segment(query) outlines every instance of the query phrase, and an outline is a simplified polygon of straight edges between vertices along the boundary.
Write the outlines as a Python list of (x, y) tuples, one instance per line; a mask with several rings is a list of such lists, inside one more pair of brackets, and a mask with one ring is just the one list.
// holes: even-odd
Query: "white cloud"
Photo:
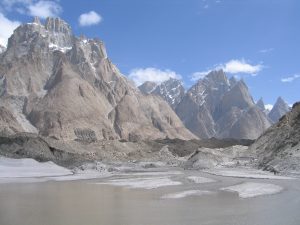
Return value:
[(131, 70), (128, 76), (128, 77), (134, 81), (137, 86), (141, 85), (142, 84), (147, 81), (151, 81), (159, 84), (160, 83), (165, 81), (171, 78), (181, 79), (181, 76), (175, 72), (171, 70), (165, 69), (167, 70), (162, 70), (155, 68), (150, 67), (148, 68), (138, 68)]
[(206, 70), (208, 71), (197, 72), (193, 73), (192, 76), (191, 80), (195, 80), (203, 78), (206, 75), (210, 72), (214, 70), (220, 70), (222, 69), (225, 73), (232, 74), (249, 74), (253, 76), (257, 75), (257, 73), (263, 69), (263, 65), (261, 64), (253, 65), (247, 62), (243, 59), (239, 60), (235, 59), (233, 59), (224, 64), (221, 64), (217, 65), (212, 69)]
[(273, 105), (271, 104), (266, 104), (265, 107), (265, 109), (271, 111), (273, 107)]
[(44, 19), (48, 17), (55, 17), (59, 15), (62, 11), (62, 7), (57, 3), (53, 1), (46, 1), (42, 0), (35, 3), (30, 4), (27, 6), (29, 15), (33, 16), (37, 16)]
[(85, 13), (80, 15), (79, 19), (78, 19), (80, 26), (88, 26), (95, 25), (101, 22), (102, 20), (102, 19), (101, 15), (100, 15), (94, 11), (89, 11), (91, 12)]
[(211, 72), (211, 70), (206, 70), (208, 71), (197, 72), (193, 73), (192, 76), (191, 80), (194, 81), (201, 79), (203, 79), (207, 74)]
[(258, 52), (263, 54), (268, 53), (274, 51), (274, 48), (269, 48), (265, 49), (262, 49)]
[(294, 74), (294, 75), (284, 78), (280, 79), (282, 80), (280, 81), (285, 83), (288, 82), (292, 82), (296, 79), (300, 78), (300, 75), (298, 74)]
[(8, 45), (7, 44), (7, 41), (8, 39), (12, 34), (15, 28), (19, 26), (20, 24), (20, 22), (16, 21), (12, 21), (7, 18), (1, 13), (0, 14), (0, 44), (4, 46)]
[(225, 64), (220, 66), (220, 68), (224, 70), (224, 72), (230, 73), (232, 74), (243, 73), (248, 74), (255, 75), (260, 71), (261, 71), (263, 67), (261, 64), (253, 65), (252, 65), (248, 63), (243, 59), (241, 60), (231, 60)]

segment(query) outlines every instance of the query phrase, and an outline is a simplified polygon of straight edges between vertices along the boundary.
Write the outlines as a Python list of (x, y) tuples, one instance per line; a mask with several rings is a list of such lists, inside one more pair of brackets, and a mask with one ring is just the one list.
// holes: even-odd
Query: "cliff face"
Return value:
[[(0, 82), (1, 106), (11, 113), (22, 129), (22, 131), (37, 132), (45, 136), (53, 136), (59, 139), (75, 139), (86, 136), (101, 139), (152, 139), (164, 137), (190, 139), (196, 137), (187, 130), (167, 103), (155, 96), (145, 96), (126, 79), (109, 59), (104, 45), (100, 40), (80, 38), (74, 36), (69, 25), (64, 21), (58, 18), (48, 18), (43, 26), (37, 18), (32, 23), (24, 24), (17, 28), (9, 40), (7, 49), (0, 57)], [(13, 128), (8, 121), (6, 126), (12, 130), (19, 131)]]
[(249, 151), (257, 155), (258, 155), (258, 165), (263, 168), (269, 170), (276, 170), (282, 172), (295, 172), (299, 171), (300, 167), (300, 102), (293, 104), (292, 110), (285, 115), (275, 124), (268, 129), (264, 134), (260, 136), (250, 148)]

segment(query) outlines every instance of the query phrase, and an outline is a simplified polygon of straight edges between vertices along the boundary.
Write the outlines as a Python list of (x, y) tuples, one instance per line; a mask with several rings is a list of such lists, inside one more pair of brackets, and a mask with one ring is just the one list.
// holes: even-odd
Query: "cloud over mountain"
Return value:
[(156, 69), (158, 68), (149, 67), (147, 68), (136, 68), (130, 71), (128, 77), (135, 82), (136, 85), (138, 86), (145, 82), (146, 81), (151, 81), (157, 83), (161, 83), (171, 78), (181, 79), (181, 75), (180, 75), (173, 71), (168, 69), (164, 70)]

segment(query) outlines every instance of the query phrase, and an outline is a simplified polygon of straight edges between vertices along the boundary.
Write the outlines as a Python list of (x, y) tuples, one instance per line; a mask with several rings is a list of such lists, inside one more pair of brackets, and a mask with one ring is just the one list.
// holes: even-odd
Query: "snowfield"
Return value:
[(237, 192), (240, 198), (250, 198), (259, 196), (264, 195), (269, 195), (278, 193), (282, 191), (284, 189), (283, 188), (277, 185), (265, 183), (258, 183), (250, 182), (246, 182), (241, 184), (223, 188), (220, 189), (222, 190), (234, 192)]
[(35, 161), (37, 160), (30, 159), (24, 158), (26, 159), (12, 159), (8, 158), (0, 157), (0, 178), (21, 178), (38, 177), (61, 176), (72, 175), (73, 173), (69, 170), (63, 167), (57, 165), (52, 162), (46, 162), (42, 163)]

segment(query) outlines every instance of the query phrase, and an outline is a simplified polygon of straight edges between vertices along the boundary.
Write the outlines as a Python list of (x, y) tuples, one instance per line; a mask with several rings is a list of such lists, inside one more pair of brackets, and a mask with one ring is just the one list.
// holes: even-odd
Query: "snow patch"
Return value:
[(123, 186), (131, 188), (136, 188), (151, 189), (155, 189), (161, 187), (168, 186), (181, 185), (182, 183), (178, 181), (174, 181), (167, 177), (153, 177), (149, 178), (137, 178), (121, 179), (111, 180), (107, 182), (103, 183), (95, 183), (98, 184), (105, 184), (117, 186)]
[(282, 191), (284, 189), (283, 188), (277, 185), (265, 183), (258, 183), (250, 182), (246, 182), (244, 183), (224, 188), (221, 188), (221, 190), (223, 190), (233, 192), (237, 192), (240, 198), (248, 198), (255, 197), (263, 195), (269, 195), (278, 193)]
[(187, 178), (187, 179), (195, 183), (199, 184), (203, 183), (207, 183), (216, 182), (216, 180), (204, 177), (196, 176), (190, 176), (188, 177)]
[(200, 196), (214, 193), (210, 191), (200, 190), (188, 190), (186, 191), (185, 191), (174, 193), (164, 195), (160, 198), (165, 199), (175, 199), (184, 198), (190, 196)]
[(53, 43), (50, 43), (49, 46), (50, 49), (54, 51), (55, 50), (61, 51), (61, 52), (65, 53), (73, 48), (71, 47), (61, 47)]
[(19, 178), (40, 177), (55, 176), (72, 175), (73, 173), (69, 170), (65, 168), (61, 167), (57, 165), (52, 162), (48, 162), (42, 163), (36, 161), (32, 159), (27, 158), (23, 159), (12, 159), (8, 158), (0, 157), (0, 178)]

